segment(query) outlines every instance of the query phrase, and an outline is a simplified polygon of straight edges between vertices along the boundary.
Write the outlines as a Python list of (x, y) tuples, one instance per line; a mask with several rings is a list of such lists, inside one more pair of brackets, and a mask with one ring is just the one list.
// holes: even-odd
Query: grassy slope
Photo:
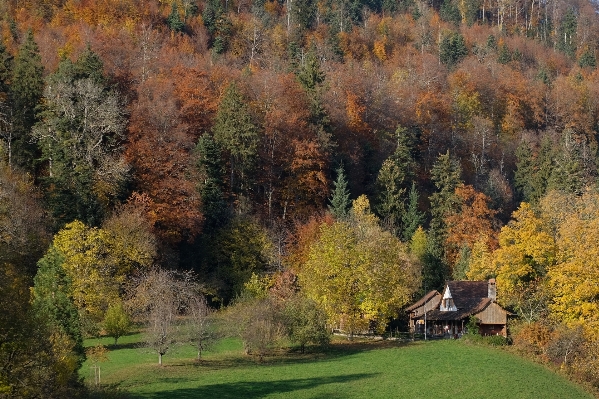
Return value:
[[(111, 351), (109, 361), (101, 365), (103, 383), (117, 384), (136, 398), (290, 398), (398, 398), (452, 397), (480, 399), (489, 398), (593, 398), (580, 388), (544, 368), (497, 349), (469, 346), (457, 341), (441, 341), (409, 345), (400, 347), (394, 344), (335, 345), (324, 355), (293, 355), (270, 359), (259, 365), (243, 355), (238, 342), (224, 341), (199, 365), (192, 360), (195, 355), (191, 348), (182, 348), (176, 353), (164, 358), (165, 366), (158, 368), (156, 356), (131, 346), (137, 336), (124, 337), (121, 349)], [(89, 369), (89, 365), (84, 365), (83, 374)]]

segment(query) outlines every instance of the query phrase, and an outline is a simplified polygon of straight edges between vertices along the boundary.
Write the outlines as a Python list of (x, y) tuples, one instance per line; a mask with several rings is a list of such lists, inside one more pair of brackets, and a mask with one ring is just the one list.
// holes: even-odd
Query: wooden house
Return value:
[(447, 283), (442, 295), (436, 291), (431, 291), (408, 308), (410, 331), (422, 333), (426, 330), (427, 334), (433, 336), (459, 336), (463, 333), (471, 316), (476, 317), (479, 321), (478, 326), (480, 335), (498, 335), (507, 336), (507, 317), (509, 313), (496, 303), (496, 286), (495, 279), (487, 281), (451, 281)]
[(417, 333), (424, 333), (424, 315), (425, 313), (435, 309), (440, 305), (442, 296), (438, 291), (434, 290), (428, 293), (419, 300), (406, 309), (410, 316), (409, 321), (409, 330)]

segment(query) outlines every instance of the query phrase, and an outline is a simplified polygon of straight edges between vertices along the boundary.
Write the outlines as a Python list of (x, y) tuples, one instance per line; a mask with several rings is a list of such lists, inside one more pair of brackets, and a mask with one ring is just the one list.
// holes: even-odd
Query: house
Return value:
[(439, 307), (441, 302), (442, 296), (438, 291), (434, 290), (429, 292), (416, 302), (407, 308), (406, 310), (409, 314), (409, 330), (418, 333), (424, 333), (424, 314)]
[(405, 310), (409, 313), (409, 326), (411, 331), (424, 334), (425, 328), (428, 335), (439, 335), (458, 336), (462, 334), (472, 315), (479, 320), (478, 326), (480, 335), (498, 335), (507, 336), (507, 317), (509, 313), (496, 302), (496, 281), (492, 279), (488, 281), (451, 281), (447, 283), (442, 294), (436, 291), (430, 292)]

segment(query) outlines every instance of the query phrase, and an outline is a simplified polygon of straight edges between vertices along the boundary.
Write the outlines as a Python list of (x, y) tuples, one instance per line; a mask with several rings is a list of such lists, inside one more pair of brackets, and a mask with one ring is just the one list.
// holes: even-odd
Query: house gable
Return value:
[(445, 289), (441, 303), (439, 309), (441, 311), (457, 311), (457, 308), (454, 302), (450, 289), (449, 285), (447, 285)]

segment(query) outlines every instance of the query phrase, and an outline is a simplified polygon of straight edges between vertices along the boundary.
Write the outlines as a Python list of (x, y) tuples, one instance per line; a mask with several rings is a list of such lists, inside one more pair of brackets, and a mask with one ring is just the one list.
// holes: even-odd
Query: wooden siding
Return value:
[(425, 314), (424, 313), (437, 308), (438, 307), (441, 300), (441, 296), (440, 294), (436, 294), (435, 296), (431, 298), (427, 301), (421, 306), (417, 307), (412, 313), (411, 318), (416, 318), (421, 316)]
[(507, 322), (507, 312), (503, 309), (497, 304), (493, 302), (487, 306), (484, 310), (474, 315), (476, 317), (479, 319), (481, 324), (501, 324), (505, 325)]

